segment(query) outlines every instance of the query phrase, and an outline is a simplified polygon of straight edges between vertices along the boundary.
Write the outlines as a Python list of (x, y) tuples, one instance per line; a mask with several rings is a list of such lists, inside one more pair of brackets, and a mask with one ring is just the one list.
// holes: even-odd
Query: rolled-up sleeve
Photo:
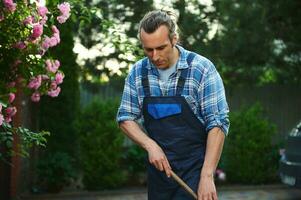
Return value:
[(137, 90), (135, 83), (135, 73), (134, 66), (133, 68), (126, 79), (125, 82), (123, 93), (119, 109), (118, 110), (116, 119), (118, 123), (122, 122), (123, 121), (129, 120), (133, 121), (139, 119), (141, 116), (141, 110), (139, 107), (139, 103), (138, 99)]
[(209, 132), (212, 128), (217, 127), (221, 128), (223, 132), (224, 132), (227, 136), (230, 124), (228, 113), (229, 113), (229, 108), (226, 100), (225, 91), (224, 87), (223, 82), (219, 74), (213, 64), (211, 63), (209, 68), (207, 72), (204, 77), (200, 91), (201, 95), (200, 103), (201, 113), (203, 117), (206, 129), (206, 132)]

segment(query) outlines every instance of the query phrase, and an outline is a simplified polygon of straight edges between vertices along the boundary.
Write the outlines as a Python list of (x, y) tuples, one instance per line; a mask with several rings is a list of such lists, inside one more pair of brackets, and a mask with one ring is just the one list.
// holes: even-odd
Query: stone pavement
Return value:
[[(226, 186), (218, 188), (218, 192), (219, 200), (301, 200), (301, 189), (297, 189), (291, 188), (281, 185), (267, 185), (263, 186)], [(81, 191), (83, 192), (68, 192), (57, 194), (31, 195), (24, 196), (21, 200), (147, 200), (146, 192), (146, 188), (140, 188), (136, 189), (132, 189), (113, 191), (91, 192)]]

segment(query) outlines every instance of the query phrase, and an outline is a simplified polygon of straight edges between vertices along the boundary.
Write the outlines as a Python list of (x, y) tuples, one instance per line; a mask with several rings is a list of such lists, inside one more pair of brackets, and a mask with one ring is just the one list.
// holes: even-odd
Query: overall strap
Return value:
[(185, 83), (189, 69), (190, 67), (191, 69), (191, 64), (193, 60), (196, 55), (196, 53), (190, 52), (188, 56), (187, 57), (186, 61), (187, 61), (189, 67), (182, 70), (180, 77), (179, 76), (176, 92), (176, 96), (181, 96), (182, 93), (184, 88)]
[(147, 58), (144, 58), (142, 61), (142, 68), (141, 66), (142, 74), (142, 84), (145, 96), (150, 96), (150, 88), (148, 78), (147, 60)]

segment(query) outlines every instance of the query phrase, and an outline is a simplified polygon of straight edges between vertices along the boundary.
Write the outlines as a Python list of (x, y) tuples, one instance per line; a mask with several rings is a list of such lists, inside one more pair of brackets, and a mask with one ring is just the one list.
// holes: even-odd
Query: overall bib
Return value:
[[(143, 102), (143, 107), (144, 125), (149, 137), (153, 139), (162, 149), (166, 155), (173, 171), (187, 183), (191, 187), (193, 191), (197, 192), (198, 185), (200, 178), (201, 169), (203, 164), (205, 154), (207, 135), (204, 127), (200, 121), (197, 118), (183, 96), (181, 96), (187, 75), (190, 67), (183, 69), (179, 78), (174, 96), (151, 96), (148, 78), (148, 71), (146, 67), (147, 61), (145, 58), (142, 65), (142, 83), (145, 96)], [(168, 178), (165, 173), (158, 170), (151, 164), (147, 161), (148, 181), (148, 200), (186, 200), (194, 199), (183, 188), (171, 178)], [(187, 61), (188, 65), (190, 66), (195, 54), (191, 52), (188, 56)]]

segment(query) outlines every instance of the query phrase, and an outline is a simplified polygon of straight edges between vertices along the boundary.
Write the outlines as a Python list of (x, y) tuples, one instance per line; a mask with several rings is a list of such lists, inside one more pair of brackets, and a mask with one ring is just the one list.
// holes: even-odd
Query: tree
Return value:
[[(278, 82), (282, 83), (293, 82), (300, 82), (300, 46), (298, 41), (300, 41), (300, 12), (297, 11), (300, 9), (300, 1), (294, 0), (288, 2), (274, 1), (240, 1), (236, 0), (226, 1), (213, 0), (213, 5), (215, 10), (211, 16), (211, 20), (218, 24), (219, 28), (213, 40), (210, 42), (212, 47), (210, 51), (216, 61), (223, 65), (222, 73), (227, 81), (233, 83), (245, 83), (252, 84), (270, 82)], [(289, 31), (284, 30), (287, 27)]]

